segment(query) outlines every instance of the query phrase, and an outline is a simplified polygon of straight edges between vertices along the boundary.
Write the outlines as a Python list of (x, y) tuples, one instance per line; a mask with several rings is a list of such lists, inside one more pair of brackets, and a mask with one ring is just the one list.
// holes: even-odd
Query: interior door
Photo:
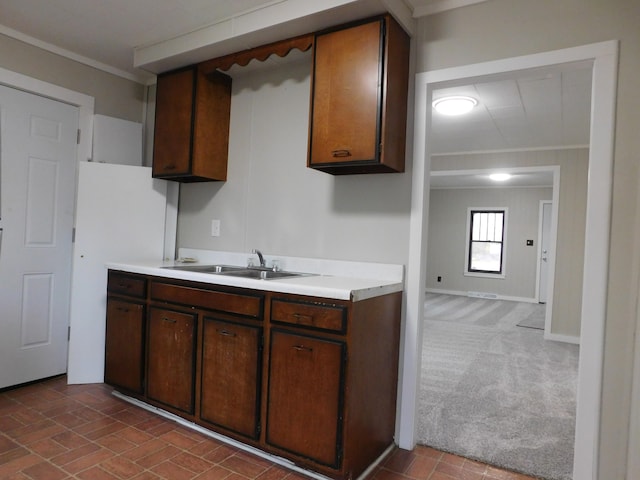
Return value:
[(552, 210), (552, 202), (542, 202), (541, 209), (542, 214), (540, 242), (540, 265), (539, 288), (539, 303), (547, 303), (548, 287), (548, 276), (550, 253), (550, 246), (551, 244), (550, 237)]
[(0, 85), (0, 226), (1, 230), (0, 265), (0, 388), (23, 383), (64, 373), (67, 366), (67, 346), (71, 273), (72, 235), (74, 209), (78, 112), (76, 107)]

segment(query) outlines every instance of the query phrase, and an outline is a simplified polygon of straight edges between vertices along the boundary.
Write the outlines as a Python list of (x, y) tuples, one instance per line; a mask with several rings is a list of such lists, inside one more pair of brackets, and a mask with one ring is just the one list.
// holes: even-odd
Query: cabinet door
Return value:
[(377, 158), (378, 140), (378, 123), (380, 118), (381, 70), (381, 21), (316, 36), (313, 87), (313, 105), (310, 146), (310, 164), (324, 164), (348, 162), (373, 161)]
[(196, 316), (155, 307), (151, 307), (148, 328), (147, 396), (151, 399), (190, 414), (194, 412), (195, 341)]
[(345, 353), (345, 347), (342, 342), (307, 336), (280, 330), (272, 330), (271, 334), (266, 439), (268, 444), (333, 468), (339, 468), (342, 454), (343, 369)]
[(107, 309), (105, 343), (105, 383), (138, 393), (143, 393), (144, 341), (144, 329), (145, 307), (141, 304), (118, 300), (108, 297), (107, 302)]
[(201, 408), (200, 416), (202, 420), (254, 439), (258, 439), (259, 398), (260, 387), (262, 328), (205, 318), (203, 327), (202, 352)]
[(195, 68), (186, 69), (158, 76), (156, 95), (156, 108), (154, 142), (154, 154), (152, 172), (154, 177), (170, 176), (191, 173), (191, 141), (193, 129), (193, 118), (195, 87)]
[(217, 180), (226, 181), (227, 169), (231, 90), (231, 77), (218, 72), (206, 76), (198, 69), (197, 64), (186, 68), (160, 75), (157, 81), (154, 144), (154, 155), (152, 173), (154, 177), (187, 182)]

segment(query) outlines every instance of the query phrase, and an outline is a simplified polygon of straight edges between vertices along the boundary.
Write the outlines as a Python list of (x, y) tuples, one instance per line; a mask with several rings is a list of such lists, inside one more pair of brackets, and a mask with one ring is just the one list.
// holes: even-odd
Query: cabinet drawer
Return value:
[(108, 273), (108, 292), (118, 294), (142, 298), (146, 296), (147, 279), (141, 277), (115, 272), (110, 270)]
[(347, 312), (347, 308), (339, 305), (325, 304), (318, 304), (282, 299), (273, 299), (271, 306), (271, 321), (292, 324), (300, 326), (340, 332), (344, 333), (346, 329)]
[(234, 314), (258, 319), (262, 318), (262, 311), (263, 297), (259, 295), (242, 294), (204, 289), (154, 281), (151, 284), (151, 299), (202, 308)]

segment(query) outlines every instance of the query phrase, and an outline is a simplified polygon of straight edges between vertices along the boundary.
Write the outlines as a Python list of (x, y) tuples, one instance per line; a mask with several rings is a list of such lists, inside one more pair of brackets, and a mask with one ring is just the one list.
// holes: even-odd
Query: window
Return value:
[(466, 273), (473, 274), (483, 274), (504, 276), (504, 240), (506, 213), (506, 209), (485, 210), (476, 210), (470, 209), (469, 213), (467, 255)]

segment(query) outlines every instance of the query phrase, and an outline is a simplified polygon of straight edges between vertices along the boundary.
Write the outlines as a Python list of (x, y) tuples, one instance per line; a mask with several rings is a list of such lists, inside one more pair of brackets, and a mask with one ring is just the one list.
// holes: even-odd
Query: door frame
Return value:
[[(74, 194), (74, 226), (75, 224), (75, 214), (77, 207), (77, 190), (78, 162), (90, 160), (92, 155), (93, 120), (95, 101), (93, 97), (24, 75), (0, 67), (0, 84), (25, 92), (48, 98), (56, 101), (78, 107), (78, 117), (79, 139), (76, 151), (75, 176), (73, 184), (76, 190)], [(69, 312), (71, 308), (71, 295), (68, 296)], [(74, 261), (72, 254), (68, 259), (70, 264)], [(67, 358), (67, 371), (68, 369), (68, 356)]]
[(79, 111), (79, 126), (81, 133), (77, 151), (77, 161), (86, 161), (90, 159), (92, 155), (92, 132), (95, 101), (93, 97), (46, 82), (2, 68), (0, 68), (0, 84), (26, 92), (35, 94), (78, 107)]
[[(535, 297), (539, 304), (540, 303), (541, 293), (540, 285), (542, 278), (541, 270), (543, 251), (542, 252), (544, 233), (544, 208), (547, 204), (553, 207), (553, 200), (540, 200), (539, 205), (538, 230), (537, 266), (536, 271), (536, 288)], [(553, 237), (552, 233), (553, 223), (553, 210), (551, 210), (551, 227), (548, 234), (551, 240)], [(547, 273), (547, 291), (551, 290), (548, 285), (548, 281), (550, 277), (549, 270)], [(552, 296), (546, 299), (545, 304), (552, 300)], [(554, 249), (550, 246), (549, 251), (554, 253)], [(555, 260), (555, 254), (553, 258)], [(551, 265), (551, 262), (547, 262)], [(545, 320), (545, 326), (547, 323)]]
[(582, 46), (421, 73), (417, 74), (415, 84), (412, 194), (410, 220), (410, 236), (406, 288), (406, 307), (403, 337), (403, 355), (401, 371), (397, 441), (401, 448), (414, 449), (416, 441), (416, 423), (423, 322), (429, 195), (431, 115), (430, 105), (433, 91), (441, 83), (577, 62), (589, 62), (592, 66), (591, 132), (590, 139), (581, 330), (581, 349), (578, 378), (576, 424), (574, 451), (574, 478), (594, 478), (598, 470), (605, 319), (606, 315), (610, 224), (611, 217), (617, 71), (619, 42), (612, 40)]

